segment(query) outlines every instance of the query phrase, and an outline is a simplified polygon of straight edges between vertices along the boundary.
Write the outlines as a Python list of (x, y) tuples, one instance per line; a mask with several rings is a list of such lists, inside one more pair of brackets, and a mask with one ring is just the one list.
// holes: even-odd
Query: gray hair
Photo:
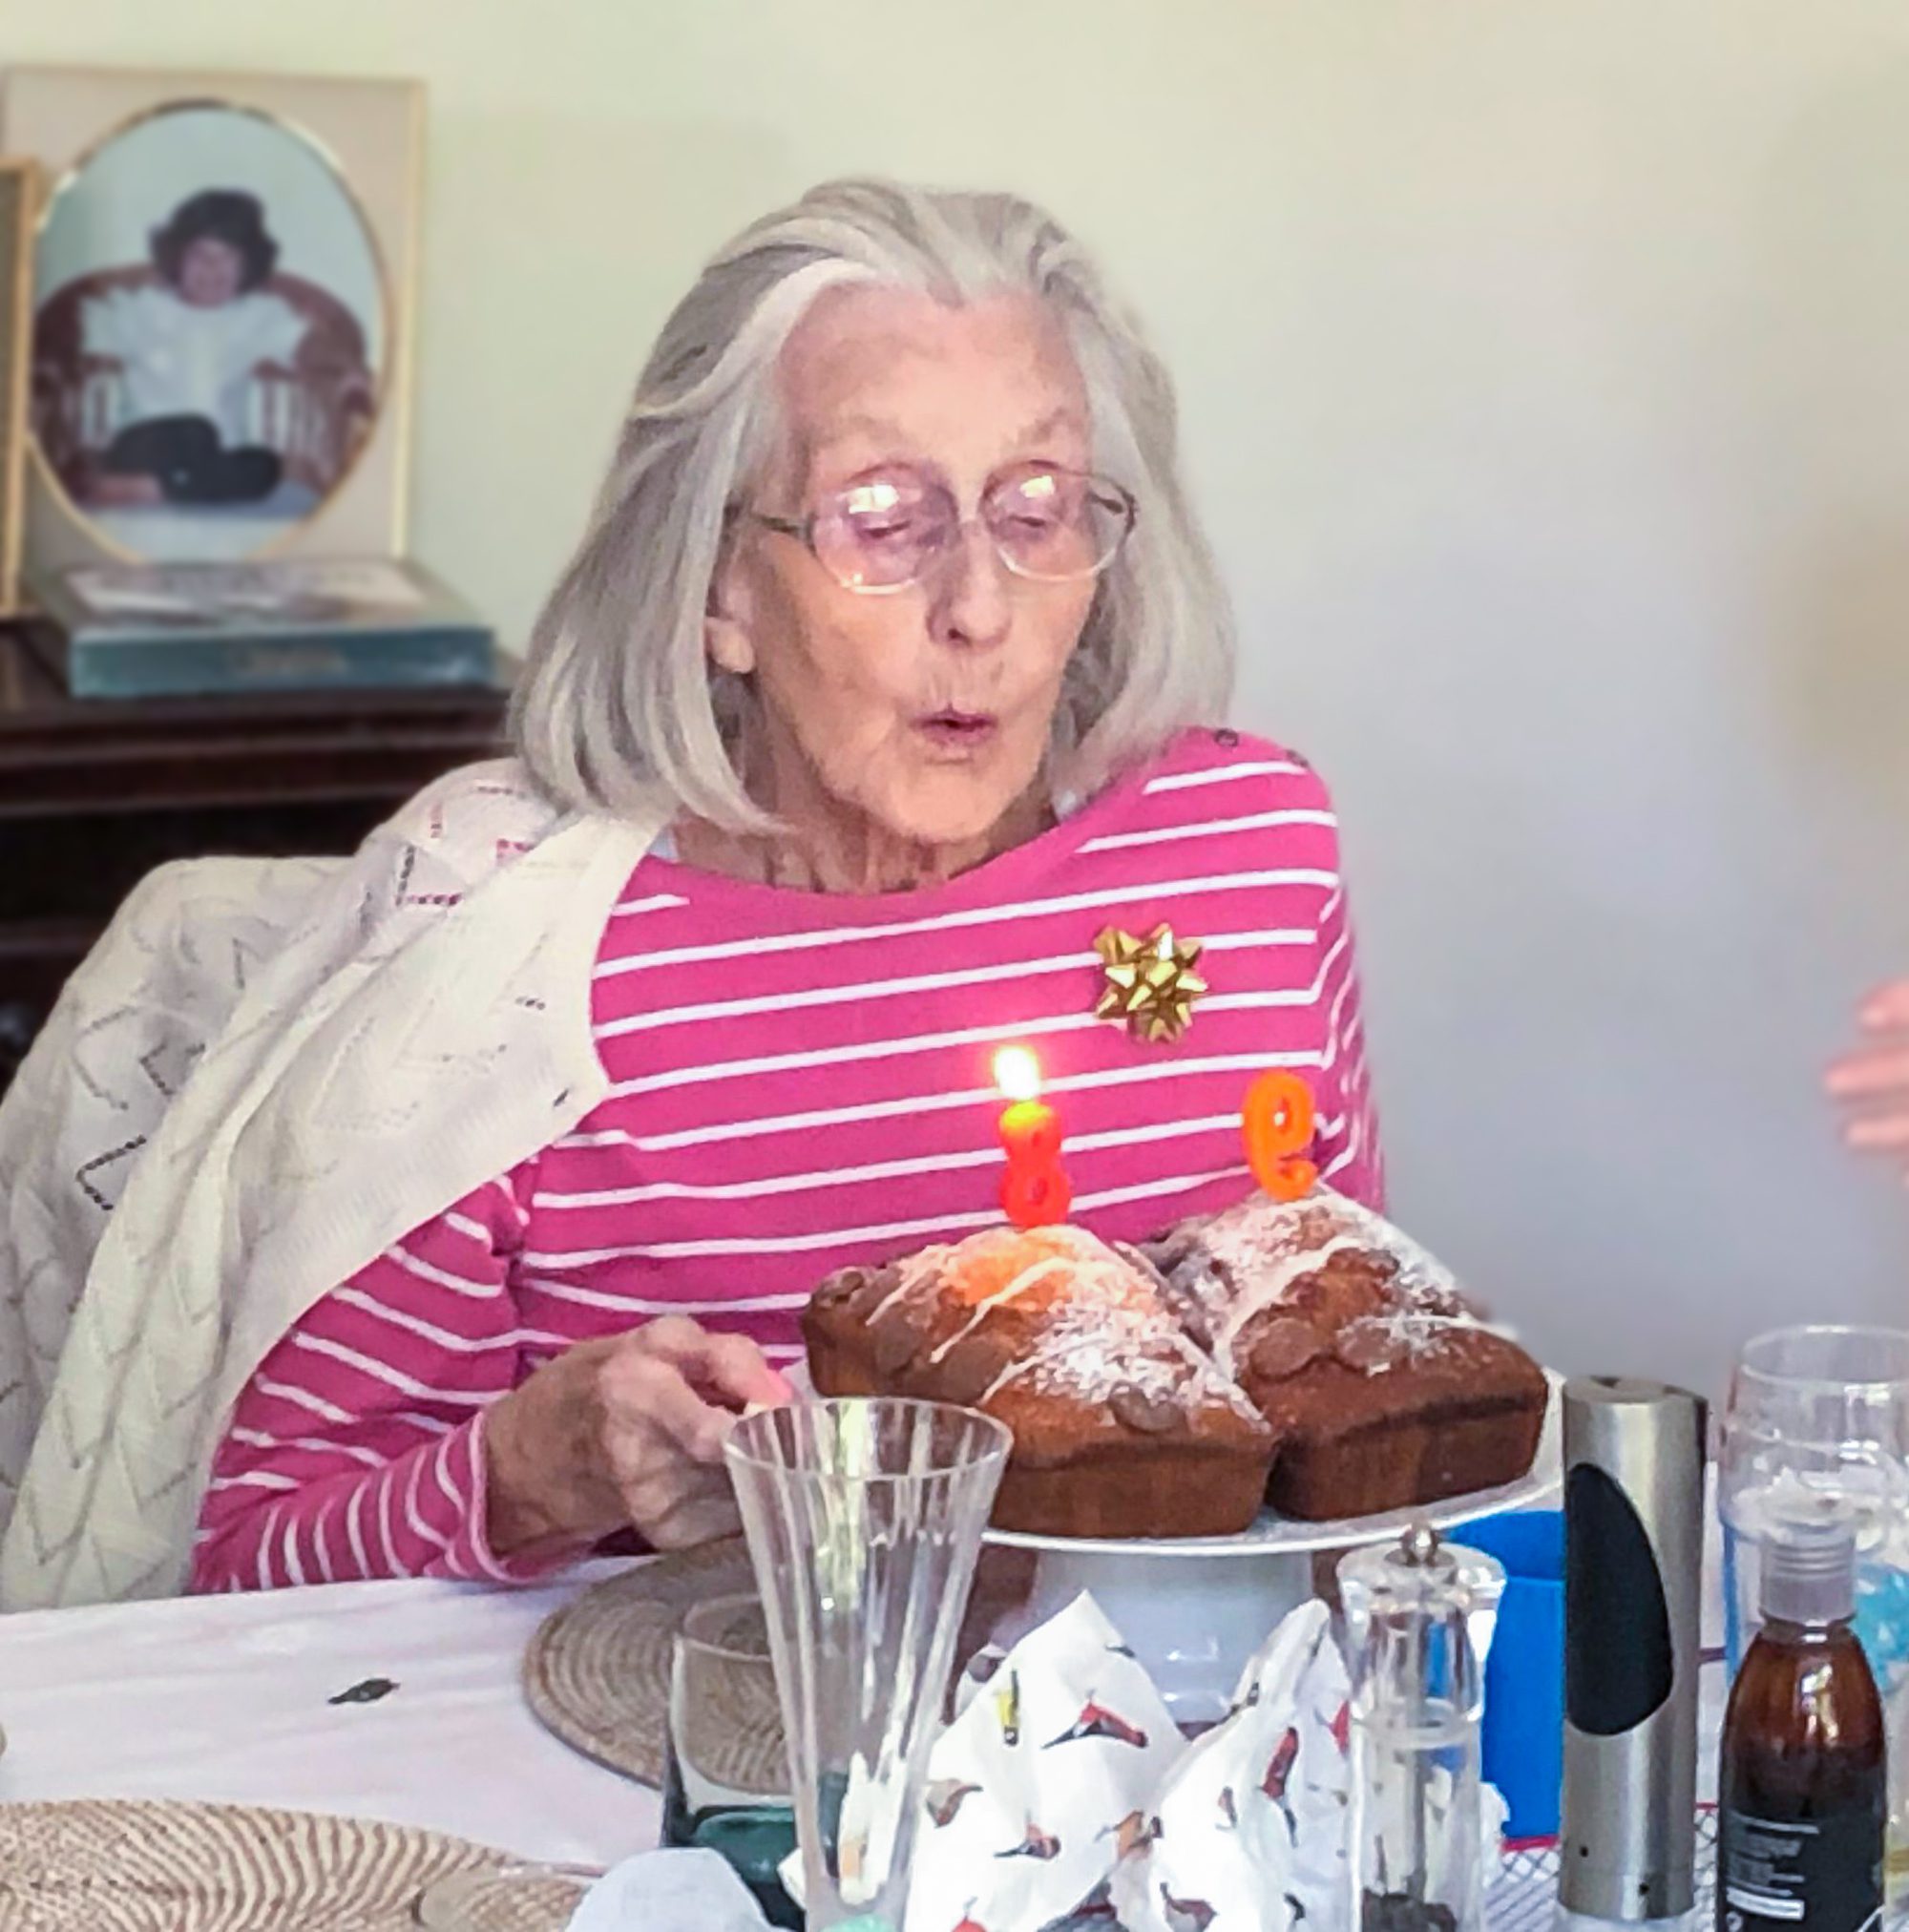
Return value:
[(823, 292), (850, 283), (907, 286), (962, 302), (1003, 289), (1034, 293), (1065, 326), (1090, 398), (1097, 466), (1134, 493), (1141, 510), (1130, 540), (1102, 578), (1069, 666), (1054, 726), (1056, 788), (1084, 797), (1187, 724), (1221, 716), (1231, 688), (1232, 629), (1227, 599), (1178, 473), (1175, 394), (1164, 368), (1074, 238), (1038, 206), (1005, 194), (934, 192), (870, 179), (824, 184), (751, 227), (717, 255), (668, 320), (643, 371), (585, 536), (539, 617), (513, 709), (517, 746), (535, 779), (570, 808), (626, 811), (661, 785), (681, 806), (727, 830), (761, 830), (767, 822), (746, 794), (732, 757), (748, 695), (706, 659), (703, 622), (732, 504), (745, 479), (767, 458), (776, 431), (775, 365), (793, 329)]

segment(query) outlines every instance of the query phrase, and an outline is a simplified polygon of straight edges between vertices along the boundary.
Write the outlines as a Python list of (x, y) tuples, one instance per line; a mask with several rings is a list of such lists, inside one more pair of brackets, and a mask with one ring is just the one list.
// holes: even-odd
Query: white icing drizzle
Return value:
[(1234, 1346), (1243, 1328), (1264, 1312), (1286, 1300), (1295, 1282), (1319, 1270), (1334, 1253), (1360, 1250), (1364, 1245), (1354, 1234), (1333, 1235), (1323, 1247), (1288, 1255), (1269, 1268), (1259, 1268), (1244, 1274), (1248, 1286), (1234, 1294), (1213, 1336), (1213, 1354), (1223, 1372), (1237, 1378)]
[(1024, 1232), (1004, 1228), (988, 1228), (956, 1244), (933, 1245), (896, 1263), (897, 1281), (864, 1319), (871, 1327), (900, 1303), (1004, 1251), (1030, 1257), (1003, 1286), (972, 1305), (959, 1328), (928, 1353), (927, 1364), (938, 1365), (984, 1323), (993, 1311), (1044, 1282), (1059, 1283), (1028, 1352), (1004, 1367), (976, 1400), (982, 1404), (1008, 1386), (1028, 1378), (1043, 1390), (1098, 1407), (1124, 1383), (1150, 1398), (1171, 1400), (1189, 1414), (1219, 1403), (1258, 1427), (1263, 1419), (1245, 1394), (1218, 1373), (1210, 1359), (1185, 1332), (1154, 1273), (1075, 1225), (1063, 1225)]
[(914, 1288), (938, 1275), (948, 1256), (954, 1252), (953, 1248), (944, 1245), (927, 1248), (895, 1264), (898, 1279), (896, 1285), (866, 1318), (866, 1325), (872, 1326), (892, 1307), (904, 1299)]
[(974, 1332), (992, 1310), (1015, 1298), (1040, 1281), (1071, 1272), (1075, 1265), (1069, 1256), (1046, 1256), (1013, 1276), (1005, 1286), (975, 1304), (967, 1321), (954, 1334), (932, 1350), (927, 1359), (931, 1366), (939, 1364), (951, 1351)]
[[(1429, 1253), (1381, 1216), (1344, 1197), (1323, 1191), (1290, 1204), (1275, 1203), (1259, 1193), (1202, 1224), (1185, 1228), (1189, 1250), (1170, 1272), (1174, 1287), (1194, 1305), (1210, 1337), (1212, 1354), (1222, 1374), (1238, 1377), (1238, 1344), (1248, 1326), (1288, 1300), (1296, 1283), (1320, 1271), (1337, 1252), (1371, 1252), (1392, 1259), (1396, 1270), (1383, 1287), (1388, 1305), (1347, 1327), (1376, 1326), (1408, 1354), (1420, 1354), (1437, 1344), (1435, 1331), (1479, 1328), (1482, 1324), (1464, 1311), (1454, 1279)], [(1380, 1374), (1391, 1364), (1375, 1363), (1366, 1373)]]

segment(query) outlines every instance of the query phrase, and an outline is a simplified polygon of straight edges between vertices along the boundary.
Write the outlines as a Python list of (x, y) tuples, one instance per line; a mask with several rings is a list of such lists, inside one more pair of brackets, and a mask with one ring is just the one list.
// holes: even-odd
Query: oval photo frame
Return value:
[(330, 153), (297, 125), (259, 109), (216, 99), (174, 100), (125, 121), (80, 157), (49, 195), (39, 220), (34, 276), (32, 453), (53, 497), (103, 550), (128, 562), (233, 562), (269, 556), (312, 522), (346, 483), (370, 441), (388, 401), (393, 359), (392, 292), (371, 222)]

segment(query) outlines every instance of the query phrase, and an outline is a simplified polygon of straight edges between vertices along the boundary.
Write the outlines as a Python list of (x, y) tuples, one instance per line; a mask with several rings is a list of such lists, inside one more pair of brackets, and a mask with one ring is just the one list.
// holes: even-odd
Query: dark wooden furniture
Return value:
[(502, 746), (504, 692), (480, 688), (276, 694), (122, 702), (73, 701), (14, 632), (0, 627), (0, 1088), (4, 1088), (61, 987), (136, 881), (169, 859), (213, 853), (263, 855), (348, 851), (403, 799), (452, 766), (494, 755)]

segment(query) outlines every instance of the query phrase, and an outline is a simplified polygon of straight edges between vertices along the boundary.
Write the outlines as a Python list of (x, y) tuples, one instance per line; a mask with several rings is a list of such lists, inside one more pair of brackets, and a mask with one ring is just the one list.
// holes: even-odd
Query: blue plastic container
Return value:
[(1498, 1516), (1453, 1529), (1450, 1541), (1495, 1556), (1506, 1571), (1506, 1584), (1486, 1671), (1481, 1744), (1483, 1775), (1501, 1792), (1510, 1809), (1506, 1834), (1512, 1839), (1550, 1838), (1559, 1829), (1562, 1781), (1564, 1671), (1563, 1521), (1561, 1511), (1533, 1511)]

